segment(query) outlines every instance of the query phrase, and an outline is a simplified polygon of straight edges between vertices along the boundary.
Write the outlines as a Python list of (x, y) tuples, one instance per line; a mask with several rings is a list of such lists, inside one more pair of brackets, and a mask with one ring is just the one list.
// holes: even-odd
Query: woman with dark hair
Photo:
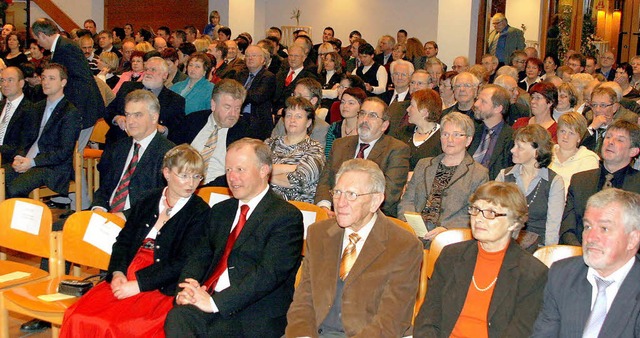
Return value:
[(153, 34), (150, 30), (143, 28), (142, 28), (135, 34), (134, 39), (136, 43), (147, 42), (151, 42), (152, 36), (153, 38)]
[(332, 51), (320, 56), (318, 60), (319, 66), (318, 70), (319, 74), (319, 81), (322, 86), (322, 96), (321, 107), (329, 109), (333, 103), (338, 97), (337, 92), (337, 88), (343, 73), (342, 63), (342, 59), (337, 52)]
[(552, 112), (558, 103), (558, 92), (554, 84), (541, 82), (534, 85), (529, 89), (530, 99), (530, 106), (532, 117), (523, 117), (516, 120), (512, 127), (515, 130), (531, 124), (536, 124), (541, 126), (550, 132), (553, 142), (557, 142), (557, 124), (552, 116)]
[(443, 73), (439, 80), (438, 89), (440, 96), (442, 100), (442, 109), (446, 109), (456, 104), (456, 100), (454, 96), (454, 92), (452, 82), (452, 80), (458, 73), (454, 71), (448, 71)]
[(309, 136), (313, 128), (315, 116), (314, 106), (305, 97), (287, 97), (285, 112), (283, 118), (286, 136), (277, 136), (264, 141), (271, 148), (273, 165), (270, 181), (272, 189), (286, 200), (292, 200), (313, 203), (320, 174), (325, 163), (325, 157), (322, 146), (319, 142), (312, 140)]
[(442, 153), (440, 141), (440, 121), (442, 109), (442, 102), (437, 92), (431, 89), (425, 89), (416, 91), (412, 94), (410, 104), (407, 109), (409, 125), (402, 129), (399, 133), (398, 138), (409, 146), (411, 150), (410, 165), (409, 171), (413, 171), (416, 165), (420, 159), (428, 157), (434, 157)]
[(5, 44), (7, 51), (2, 58), (4, 60), (6, 67), (19, 67), (23, 63), (28, 62), (28, 58), (22, 51), (23, 47), (23, 43), (18, 34), (13, 31), (6, 36), (5, 40)]
[(342, 93), (340, 103), (340, 112), (342, 119), (331, 124), (327, 132), (325, 150), (325, 155), (328, 159), (334, 140), (345, 136), (358, 135), (357, 126), (357, 115), (360, 109), (361, 104), (367, 97), (365, 91), (361, 88), (354, 87), (345, 89)]
[(622, 87), (622, 91), (623, 97), (634, 100), (638, 100), (640, 97), (640, 92), (631, 85), (631, 81), (633, 74), (633, 67), (628, 63), (624, 62), (624, 63), (619, 64), (615, 71), (615, 76), (614, 81)]
[(197, 51), (195, 46), (191, 43), (185, 42), (178, 47), (179, 69), (184, 72), (184, 70), (186, 66), (190, 56)]
[(337, 87), (336, 86), (337, 100), (331, 106), (327, 115), (329, 119), (328, 123), (338, 122), (341, 118), (341, 98), (344, 91), (348, 88), (360, 88), (366, 92), (365, 85), (362, 79), (356, 75), (347, 74), (343, 74)]
[(546, 77), (551, 76), (556, 76), (556, 69), (560, 66), (560, 62), (558, 58), (554, 55), (546, 55), (544, 59), (543, 64), (544, 73), (541, 77), (542, 80), (546, 79)]
[(553, 145), (550, 133), (541, 126), (536, 124), (531, 124), (514, 131), (514, 146), (511, 151), (514, 166), (501, 170), (495, 181), (515, 183), (526, 197), (529, 216), (524, 229), (539, 236), (539, 246), (558, 244), (559, 236), (559, 230), (565, 203), (565, 195), (563, 179), (552, 170), (548, 169), (552, 159), (552, 149)]
[(133, 25), (129, 23), (126, 23), (124, 26), (125, 39), (128, 38), (134, 39), (135, 37), (135, 33)]
[(125, 226), (116, 238), (105, 281), (98, 284), (77, 302), (66, 310), (60, 333), (60, 337), (164, 337), (163, 327), (167, 313), (173, 307), (174, 297), (181, 272), (188, 258), (194, 251), (193, 239), (204, 236), (204, 226), (208, 221), (209, 206), (194, 193), (203, 178), (204, 164), (201, 155), (189, 145), (183, 144), (173, 148), (165, 154), (162, 167), (162, 173), (167, 182), (167, 187), (150, 191), (148, 195), (130, 208)]
[(544, 65), (540, 59), (536, 58), (530, 58), (526, 60), (525, 73), (525, 77), (518, 83), (519, 87), (527, 91), (535, 84), (541, 82), (541, 78), (540, 75), (543, 70)]
[(165, 81), (165, 86), (170, 89), (174, 84), (181, 82), (188, 79), (188, 76), (184, 73), (178, 70), (178, 66), (179, 62), (178, 54), (176, 49), (170, 47), (164, 49), (161, 53), (161, 57), (166, 61), (169, 66), (169, 73), (167, 78)]
[(211, 68), (211, 62), (208, 56), (204, 53), (200, 52), (196, 52), (191, 55), (187, 64), (187, 73), (189, 78), (172, 86), (171, 90), (185, 98), (185, 114), (189, 114), (196, 111), (207, 110), (211, 110), (211, 94), (214, 87), (213, 83), (209, 82), (206, 76)]
[(118, 82), (113, 89), (113, 93), (117, 95), (117, 93), (122, 85), (124, 83), (128, 81), (141, 82), (144, 74), (144, 60), (145, 52), (139, 51), (133, 51), (131, 55), (131, 70), (126, 72), (122, 73)]
[(476, 162), (467, 150), (473, 138), (475, 127), (473, 120), (467, 115), (459, 112), (452, 112), (442, 117), (439, 142), (443, 153), (437, 156), (424, 158), (417, 162), (413, 175), (407, 184), (406, 193), (402, 196), (398, 209), (398, 218), (405, 220), (405, 212), (420, 213), (428, 231), (420, 238), (427, 249), (435, 237), (440, 233), (450, 228), (469, 228), (469, 215), (467, 211), (469, 197), (480, 185), (489, 180), (488, 169)]
[(468, 199), (471, 231), (475, 239), (445, 246), (437, 260), (424, 303), (415, 319), (413, 337), (527, 337), (531, 335), (534, 323), (542, 304), (548, 268), (533, 256), (525, 251), (514, 241), (527, 219), (527, 202), (515, 184), (490, 181), (480, 186)]

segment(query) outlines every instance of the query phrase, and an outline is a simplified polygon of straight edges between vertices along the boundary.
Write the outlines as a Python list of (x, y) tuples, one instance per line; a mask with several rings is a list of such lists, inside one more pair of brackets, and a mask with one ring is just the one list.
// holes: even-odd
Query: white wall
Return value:
[(453, 63), (453, 59), (458, 56), (467, 56), (472, 64), (475, 60), (475, 51), (477, 43), (476, 31), (478, 22), (479, 0), (441, 0), (438, 15), (439, 19), (437, 29), (438, 34), (436, 42), (438, 43), (439, 51), (438, 58), (450, 67)]
[(508, 20), (509, 25), (519, 29), (522, 29), (521, 25), (524, 24), (527, 28), (525, 32), (525, 40), (535, 41), (539, 43), (540, 39), (540, 32), (542, 20), (542, 11), (543, 5), (542, 0), (509, 0), (506, 5), (505, 14)]

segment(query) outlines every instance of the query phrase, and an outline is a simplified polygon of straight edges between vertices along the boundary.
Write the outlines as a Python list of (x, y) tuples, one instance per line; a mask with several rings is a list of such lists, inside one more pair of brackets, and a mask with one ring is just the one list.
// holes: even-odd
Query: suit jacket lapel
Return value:
[[(383, 152), (387, 147), (387, 137), (383, 134), (375, 144), (367, 157), (368, 160), (371, 160), (377, 163), (376, 159), (381, 156)], [(355, 149), (354, 152), (355, 154)]]
[(513, 297), (514, 286), (518, 284), (520, 278), (518, 271), (513, 269), (518, 268), (518, 263), (514, 256), (517, 243), (511, 240), (498, 275), (498, 277), (489, 308), (488, 317), (490, 320), (497, 309), (499, 309), (504, 301)]
[(374, 262), (380, 254), (382, 254), (385, 250), (385, 244), (388, 239), (387, 229), (383, 222), (386, 221), (386, 216), (381, 211), (377, 211), (377, 219), (363, 246), (362, 251), (359, 253), (355, 262), (345, 281), (345, 289), (364, 272), (364, 270)]
[(237, 239), (235, 243), (233, 249), (237, 248), (242, 245), (247, 239), (251, 237), (251, 234), (257, 230), (262, 220), (259, 216), (267, 214), (267, 211), (272, 203), (272, 199), (277, 197), (272, 196), (274, 194), (270, 189), (267, 193), (257, 205), (255, 209), (251, 213)]
[[(62, 107), (66, 104), (66, 100), (64, 97), (54, 108), (51, 114), (47, 120), (41, 134), (45, 134), (46, 130), (50, 128), (51, 128), (52, 122), (56, 120), (58, 115), (62, 113)], [(45, 106), (45, 114), (46, 112), (46, 104)]]
[(499, 154), (501, 154), (504, 150), (505, 143), (505, 139), (507, 136), (507, 126), (505, 121), (504, 124), (499, 135), (490, 158), (489, 163), (489, 168), (494, 165), (497, 160)]
[(603, 336), (605, 332), (607, 337), (621, 337), (626, 328), (635, 324), (630, 322), (631, 319), (636, 317), (640, 301), (640, 286), (637, 284), (640, 279), (640, 261), (636, 257), (634, 265), (620, 287), (608, 312), (600, 332), (599, 336)]
[(460, 265), (455, 267), (454, 272), (454, 277), (452, 291), (449, 295), (454, 308), (462, 310), (472, 278), (476, 263), (478, 252), (477, 242), (475, 240), (462, 255)]
[(319, 267), (315, 271), (321, 272), (323, 276), (318, 276), (315, 280), (318, 284), (319, 290), (323, 290), (322, 296), (326, 298), (326, 304), (332, 304), (336, 293), (337, 280), (339, 273), (339, 266), (342, 252), (342, 241), (344, 234), (344, 229), (340, 227), (336, 224), (327, 230), (326, 235), (322, 238), (320, 243), (321, 247), (318, 251), (323, 253), (322, 258), (318, 260), (319, 262)]
[(473, 164), (474, 163), (472, 157), (467, 153), (465, 153), (465, 156), (462, 162), (458, 166), (455, 171), (447, 186), (447, 188), (453, 186), (457, 180), (461, 179), (461, 178), (465, 176), (470, 169), (470, 168)]

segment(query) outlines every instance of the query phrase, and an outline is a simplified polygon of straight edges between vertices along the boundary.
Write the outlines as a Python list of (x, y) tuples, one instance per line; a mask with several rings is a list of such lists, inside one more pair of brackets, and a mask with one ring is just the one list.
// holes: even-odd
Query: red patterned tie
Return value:
[(233, 247), (233, 246), (246, 222), (246, 218), (249, 210), (249, 205), (241, 205), (241, 211), (240, 216), (236, 225), (231, 232), (227, 240), (223, 255), (220, 260), (213, 272), (203, 285), (207, 286), (207, 289), (210, 294), (212, 294), (217, 283), (220, 277), (227, 268), (228, 258)]
[(139, 157), (138, 155), (140, 147), (140, 143), (134, 143), (134, 150), (133, 155), (125, 173), (121, 179), (111, 204), (111, 212), (115, 213), (123, 211), (125, 206), (129, 190), (128, 188), (130, 183), (131, 178), (137, 166)]
[(364, 155), (365, 150), (371, 145), (367, 143), (360, 143), (360, 148), (357, 154), (356, 158), (364, 159), (365, 158)]
[(292, 69), (286, 78), (285, 81), (285, 86), (289, 86), (290, 84), (293, 80), (293, 76), (295, 72)]

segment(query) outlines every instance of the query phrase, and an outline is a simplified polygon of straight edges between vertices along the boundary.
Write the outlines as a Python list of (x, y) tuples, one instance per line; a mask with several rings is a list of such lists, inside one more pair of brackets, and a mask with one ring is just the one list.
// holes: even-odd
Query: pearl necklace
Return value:
[(485, 288), (479, 288), (476, 282), (475, 277), (476, 276), (472, 276), (472, 282), (476, 290), (480, 292), (484, 292), (492, 288), (496, 282), (497, 281), (497, 277)]

